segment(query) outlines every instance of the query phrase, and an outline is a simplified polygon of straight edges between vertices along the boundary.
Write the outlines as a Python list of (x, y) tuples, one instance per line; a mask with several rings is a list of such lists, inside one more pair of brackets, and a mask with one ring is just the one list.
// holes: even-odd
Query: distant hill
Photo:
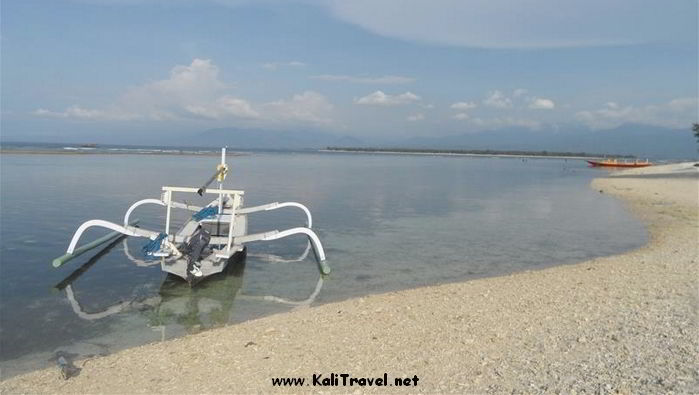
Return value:
[(697, 145), (689, 128), (676, 130), (642, 125), (627, 124), (611, 130), (592, 131), (581, 128), (562, 128), (558, 131), (550, 130), (534, 131), (524, 128), (511, 128), (480, 132), (459, 134), (437, 137), (425, 137), (370, 141), (326, 132), (310, 130), (291, 130), (283, 131), (256, 129), (226, 128), (211, 129), (191, 135), (177, 144), (183, 145), (216, 147), (226, 145), (232, 148), (247, 149), (318, 149), (331, 146), (338, 147), (373, 147), (424, 149), (522, 151), (578, 152), (622, 155), (633, 155), (641, 158), (662, 159), (686, 159), (691, 160), (697, 158)]
[[(468, 155), (499, 156), (545, 157), (551, 157), (558, 158), (562, 157), (573, 158), (602, 158), (605, 154), (592, 153), (586, 152), (567, 152), (545, 151), (498, 150), (481, 150), (447, 149), (421, 148), (393, 148), (371, 147), (327, 147), (326, 151), (348, 152), (371, 153), (395, 153), (418, 154), (445, 154)], [(633, 158), (633, 156), (627, 155), (614, 155), (621, 158)]]
[(339, 136), (329, 133), (308, 130), (298, 131), (281, 131), (254, 129), (223, 128), (204, 130), (185, 143), (200, 146), (221, 146), (226, 145), (232, 148), (247, 149), (316, 149), (333, 145), (352, 146), (363, 145), (362, 140), (347, 136)]
[(674, 130), (642, 125), (627, 124), (611, 130), (591, 131), (585, 130), (547, 131), (534, 131), (522, 128), (515, 128), (473, 133), (468, 133), (441, 137), (413, 138), (391, 143), (394, 147), (447, 149), (492, 150), (560, 151), (605, 153), (627, 155), (634, 155), (640, 157), (678, 159), (691, 159), (697, 157), (697, 145), (689, 129)]

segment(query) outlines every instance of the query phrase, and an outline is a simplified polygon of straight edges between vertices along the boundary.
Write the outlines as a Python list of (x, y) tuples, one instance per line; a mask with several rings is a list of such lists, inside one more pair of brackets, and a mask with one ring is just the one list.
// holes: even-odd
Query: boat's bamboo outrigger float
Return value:
[[(144, 254), (151, 259), (155, 258), (160, 260), (162, 270), (187, 280), (191, 285), (210, 275), (222, 272), (233, 255), (245, 250), (244, 244), (249, 242), (274, 240), (297, 234), (306, 235), (314, 248), (322, 275), (331, 271), (326, 263), (324, 250), (318, 237), (312, 229), (312, 219), (310, 211), (303, 205), (295, 202), (273, 203), (251, 207), (243, 207), (244, 191), (223, 189), (223, 182), (228, 172), (226, 161), (226, 149), (222, 148), (221, 162), (217, 167), (216, 172), (201, 188), (163, 186), (161, 199), (144, 199), (136, 202), (127, 210), (121, 225), (98, 219), (90, 220), (82, 224), (74, 234), (66, 252), (63, 256), (54, 259), (53, 266), (58, 267), (87, 251), (122, 235), (147, 238), (152, 241), (144, 247)], [(306, 213), (307, 226), (293, 228), (281, 231), (277, 230), (253, 234), (247, 234), (247, 214), (278, 209), (285, 207), (297, 207)], [(154, 204), (166, 207), (164, 233), (136, 227), (137, 221), (131, 221), (130, 216), (136, 208), (146, 204)], [(175, 201), (174, 193), (189, 193), (218, 195), (208, 205), (201, 207)], [(93, 227), (100, 227), (112, 230), (113, 232), (88, 244), (78, 247), (77, 243), (85, 231)], [(196, 214), (178, 230), (171, 232), (172, 209), (188, 210)], [(211, 189), (207, 187), (216, 179), (219, 183), (219, 189)], [(128, 255), (133, 261), (143, 262)]]

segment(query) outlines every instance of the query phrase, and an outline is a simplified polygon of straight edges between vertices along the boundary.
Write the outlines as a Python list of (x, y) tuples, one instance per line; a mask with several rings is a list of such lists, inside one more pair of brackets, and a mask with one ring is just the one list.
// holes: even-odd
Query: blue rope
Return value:
[(167, 236), (165, 233), (160, 233), (155, 239), (150, 241), (143, 246), (142, 251), (146, 258), (154, 258), (153, 254), (159, 250), (160, 250), (162, 242)]
[(206, 218), (212, 217), (218, 214), (218, 207), (214, 206), (209, 206), (211, 207), (205, 207), (198, 212), (192, 215), (192, 218), (197, 221), (200, 221)]

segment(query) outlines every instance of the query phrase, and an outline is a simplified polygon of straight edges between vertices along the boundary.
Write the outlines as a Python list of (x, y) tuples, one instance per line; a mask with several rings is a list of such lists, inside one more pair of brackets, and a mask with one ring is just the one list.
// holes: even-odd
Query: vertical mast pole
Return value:
[(166, 207), (166, 217), (165, 232), (168, 237), (169, 237), (170, 224), (171, 211), (172, 191), (168, 189), (165, 193)]
[[(223, 216), (223, 191), (222, 193), (223, 185), (223, 181), (219, 181), (219, 208), (218, 206), (219, 215)], [(222, 167), (225, 167), (226, 151), (226, 147), (223, 147), (221, 151), (221, 163)]]

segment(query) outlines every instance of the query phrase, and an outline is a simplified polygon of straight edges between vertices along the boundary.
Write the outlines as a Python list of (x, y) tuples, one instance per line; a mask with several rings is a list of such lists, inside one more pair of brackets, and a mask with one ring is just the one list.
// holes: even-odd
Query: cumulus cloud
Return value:
[(423, 113), (417, 113), (415, 114), (410, 115), (406, 118), (408, 122), (409, 121), (414, 122), (426, 119)]
[(229, 86), (220, 80), (218, 67), (209, 59), (194, 59), (190, 65), (178, 65), (173, 68), (168, 79), (156, 81), (137, 87), (129, 89), (121, 100), (120, 106), (129, 107), (133, 110), (142, 109), (144, 105), (148, 107), (153, 106), (180, 106), (184, 103), (193, 103), (213, 100)]
[(355, 100), (355, 104), (386, 106), (393, 106), (409, 104), (421, 100), (419, 96), (410, 92), (406, 92), (402, 94), (394, 95), (387, 94), (379, 90), (378, 90), (368, 95)]
[(226, 95), (219, 98), (214, 102), (207, 105), (186, 105), (185, 109), (193, 114), (212, 119), (221, 119), (230, 116), (241, 118), (259, 118), (260, 114), (252, 108), (251, 104), (242, 99)]
[(388, 75), (375, 77), (363, 76), (337, 75), (333, 74), (324, 74), (320, 75), (315, 75), (309, 78), (314, 79), (328, 81), (339, 81), (364, 84), (406, 84), (414, 82), (414, 78), (392, 75)]
[(685, 128), (693, 122), (697, 122), (699, 101), (695, 98), (677, 98), (666, 103), (649, 105), (638, 107), (630, 105), (622, 106), (615, 102), (607, 102), (605, 107), (597, 110), (583, 111), (576, 113), (577, 119), (593, 129), (611, 129), (620, 126), (625, 123), (634, 123), (672, 128)]
[(219, 78), (219, 68), (210, 60), (194, 59), (190, 65), (178, 65), (171, 70), (169, 78), (152, 82), (129, 89), (114, 104), (104, 108), (92, 109), (77, 105), (72, 106), (63, 111), (53, 111), (41, 108), (33, 112), (34, 116), (97, 121), (117, 121), (140, 120), (161, 121), (165, 120), (196, 119), (225, 120), (234, 119), (256, 122), (263, 125), (267, 123), (290, 122), (329, 124), (333, 105), (319, 93), (308, 91), (293, 96), (289, 99), (255, 105), (247, 100), (227, 93), (232, 88)]
[(551, 99), (532, 97), (530, 100), (529, 108), (532, 109), (538, 109), (547, 110), (554, 109), (555, 107), (555, 102)]
[(555, 102), (551, 99), (545, 98), (541, 98), (534, 96), (527, 96), (528, 90), (522, 88), (513, 90), (511, 94), (506, 94), (499, 90), (490, 91), (483, 100), (482, 102), (485, 106), (498, 109), (520, 108), (525, 104), (529, 109), (546, 110), (550, 110), (555, 108)]
[[(528, 90), (520, 88), (514, 90), (508, 94), (498, 90), (489, 91), (481, 102), (484, 106), (500, 110), (508, 109), (512, 111), (520, 111), (525, 108), (541, 110), (550, 110), (556, 107), (553, 100), (545, 98), (541, 98), (533, 96), (527, 96)], [(478, 126), (495, 128), (499, 127), (518, 126), (536, 129), (541, 128), (541, 123), (535, 120), (513, 117), (483, 118), (475, 117), (471, 114), (471, 110), (476, 109), (479, 105), (475, 102), (462, 101), (451, 104), (450, 108), (459, 111), (450, 118), (461, 121), (467, 120), (471, 123)]]
[(490, 107), (499, 108), (508, 108), (512, 107), (512, 99), (508, 97), (498, 90), (496, 90), (489, 93), (485, 99), (483, 100), (483, 104)]
[(205, 113), (210, 115), (221, 110), (214, 108), (221, 106), (216, 100), (228, 86), (219, 79), (219, 69), (210, 60), (200, 59), (194, 59), (190, 65), (178, 65), (171, 70), (169, 78), (152, 82), (128, 89), (115, 103), (105, 108), (93, 109), (76, 104), (63, 111), (52, 111), (41, 109), (33, 113), (39, 116), (48, 116), (86, 120), (168, 120), (177, 119), (190, 114), (201, 116)]
[(63, 111), (52, 111), (41, 108), (32, 112), (33, 115), (42, 117), (59, 118), (70, 118), (86, 120), (131, 120), (139, 118), (134, 114), (130, 114), (114, 108), (107, 110), (88, 109), (75, 105)]
[(467, 110), (472, 109), (477, 107), (477, 104), (473, 102), (455, 102), (457, 103), (453, 103), (450, 107), (451, 109), (460, 110)]

